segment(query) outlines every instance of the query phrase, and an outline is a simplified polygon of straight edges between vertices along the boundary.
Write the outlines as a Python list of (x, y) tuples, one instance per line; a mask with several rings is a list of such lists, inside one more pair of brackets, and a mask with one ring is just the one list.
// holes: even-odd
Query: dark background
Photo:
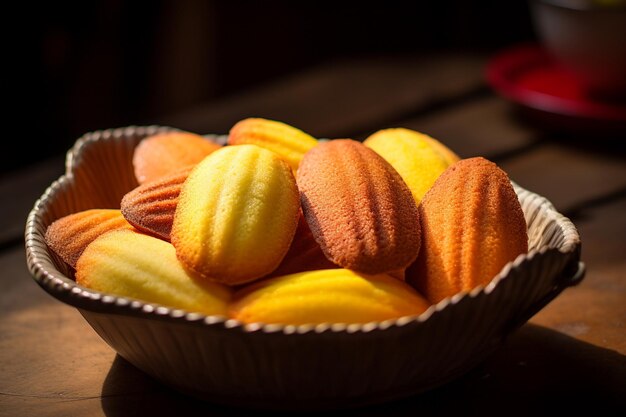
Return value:
[(2, 174), (65, 152), (81, 134), (94, 130), (130, 125), (157, 124), (169, 115), (202, 103), (206, 103), (302, 69), (347, 56), (398, 54), (427, 54), (434, 51), (473, 51), (488, 54), (515, 43), (534, 38), (526, 0), (494, 1), (389, 1), (371, 3), (360, 1), (292, 1), (282, 0), (248, 1), (241, 0), (128, 1), (46, 2), (35, 6), (25, 2), (16, 13), (6, 13), (5, 20), (15, 19), (17, 29), (4, 28), (5, 60), (4, 97), (9, 109), (5, 123), (5, 146), (15, 146), (16, 152), (3, 152)]

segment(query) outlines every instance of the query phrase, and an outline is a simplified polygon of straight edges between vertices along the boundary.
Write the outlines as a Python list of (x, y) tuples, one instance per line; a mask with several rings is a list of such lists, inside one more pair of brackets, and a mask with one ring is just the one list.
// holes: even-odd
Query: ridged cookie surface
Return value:
[(112, 230), (121, 229), (128, 229), (133, 231), (134, 227), (128, 223), (119, 210), (115, 209), (90, 209), (71, 214), (58, 219), (49, 225), (45, 234), (45, 240), (49, 248), (53, 251), (65, 262), (74, 268), (78, 259), (88, 244), (104, 233)]
[(155, 180), (187, 166), (196, 164), (208, 155), (222, 146), (194, 133), (177, 131), (158, 134), (144, 138), (136, 147), (133, 154), (133, 165), (135, 176), (139, 184)]
[(166, 175), (158, 179), (140, 185), (126, 194), (121, 201), (121, 211), (126, 220), (140, 230), (154, 235), (169, 241), (175, 212), (182, 185), (187, 178), (193, 166), (189, 166), (172, 174)]
[(332, 262), (345, 268), (372, 274), (404, 269), (415, 260), (420, 248), (420, 225), (417, 207), (409, 189), (395, 169), (379, 155), (359, 142), (348, 139), (336, 139), (316, 146), (305, 155), (298, 171), (298, 185), (300, 189), (302, 209), (313, 235), (326, 255)]
[(274, 276), (286, 275), (300, 272), (327, 269), (340, 268), (328, 260), (315, 239), (301, 211), (300, 213), (298, 224), (293, 240), (287, 253), (278, 267), (269, 275)]
[(305, 152), (319, 144), (315, 138), (299, 129), (282, 122), (278, 121), (261, 118), (248, 118), (240, 121), (233, 126), (229, 132), (228, 145), (254, 144), (270, 150), (276, 153), (288, 163), (295, 173)]
[(344, 269), (332, 269), (299, 273), (263, 280), (245, 287), (236, 294), (229, 308), (229, 316), (245, 323), (308, 324), (333, 323), (363, 323), (388, 320), (410, 315), (419, 315), (431, 305), (408, 284), (384, 274), (368, 275)]
[(433, 303), (462, 291), (469, 291), (478, 286), (488, 284), (506, 263), (527, 252), (527, 229), (520, 203), (507, 175), (496, 164), (481, 157), (460, 160), (447, 169), (438, 179), (419, 205), (422, 228), (422, 247), (417, 261), (407, 271), (407, 281), (412, 284)]
[(418, 204), (442, 172), (450, 165), (459, 160), (457, 155), (440, 142), (429, 136), (413, 130), (402, 128), (382, 129), (368, 137), (363, 143), (375, 151), (391, 164), (398, 172), (407, 184)]
[(255, 145), (224, 146), (210, 155), (194, 168), (183, 185), (175, 214), (171, 237), (179, 259), (190, 269), (211, 279), (228, 284), (238, 284), (254, 280), (270, 273), (279, 265), (289, 248), (297, 226), (300, 207), (298, 191), (293, 174), (288, 164), (271, 151)]
[(226, 315), (227, 305), (231, 296), (230, 287), (200, 279), (189, 274), (177, 259), (174, 248), (170, 243), (148, 235), (127, 231), (113, 231), (100, 236), (87, 247), (77, 262), (76, 273), (77, 283), (88, 288), (114, 295), (132, 298), (151, 303), (156, 303), (169, 307), (211, 315)]

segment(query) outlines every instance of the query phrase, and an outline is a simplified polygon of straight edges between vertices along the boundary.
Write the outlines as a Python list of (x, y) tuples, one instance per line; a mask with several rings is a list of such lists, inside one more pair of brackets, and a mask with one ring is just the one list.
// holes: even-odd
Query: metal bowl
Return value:
[(525, 214), (529, 233), (529, 252), (505, 266), (489, 285), (443, 300), (420, 315), (364, 324), (278, 325), (246, 325), (223, 317), (202, 315), (94, 291), (77, 285), (73, 279), (73, 271), (49, 250), (44, 239), (45, 230), (54, 220), (71, 213), (92, 208), (118, 208), (122, 196), (137, 185), (132, 168), (132, 152), (141, 139), (156, 132), (174, 129), (160, 126), (131, 127), (93, 132), (83, 136), (67, 154), (66, 173), (53, 183), (36, 202), (27, 219), (25, 234), (27, 265), (35, 281), (49, 294), (62, 302), (77, 308), (97, 333), (121, 356), (149, 375), (183, 393), (220, 404), (269, 409), (322, 409), (358, 406), (395, 399), (426, 391), (459, 377), (485, 359), (513, 332), (567, 287), (581, 281), (585, 267), (580, 261), (580, 240), (575, 226), (545, 199), (514, 184)]

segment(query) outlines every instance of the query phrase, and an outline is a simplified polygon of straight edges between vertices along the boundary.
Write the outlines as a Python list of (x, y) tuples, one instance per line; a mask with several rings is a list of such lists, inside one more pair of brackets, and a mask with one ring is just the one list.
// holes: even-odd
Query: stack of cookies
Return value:
[(526, 225), (520, 205), (507, 174), (495, 164), (481, 157), (462, 159), (438, 140), (406, 128), (381, 129), (362, 142), (345, 138), (319, 140), (297, 128), (275, 120), (249, 118), (235, 123), (224, 147), (192, 132), (168, 132), (144, 138), (134, 150), (133, 165), (138, 185), (121, 199), (119, 209), (93, 209), (68, 215), (50, 224), (45, 236), (49, 248), (75, 270), (76, 283), (101, 292), (208, 315), (220, 315), (246, 323), (283, 324), (364, 323), (418, 315), (441, 300), (489, 283), (506, 264), (528, 251)]

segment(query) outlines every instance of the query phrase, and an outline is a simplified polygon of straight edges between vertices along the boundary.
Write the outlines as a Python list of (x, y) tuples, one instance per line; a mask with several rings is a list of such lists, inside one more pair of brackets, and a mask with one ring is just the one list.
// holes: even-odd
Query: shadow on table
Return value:
[[(403, 400), (362, 408), (340, 411), (345, 416), (444, 416), (451, 415), (510, 416), (547, 415), (556, 412), (560, 415), (617, 415), (626, 408), (626, 356), (570, 337), (563, 334), (537, 325), (527, 324), (518, 331), (486, 362), (463, 377), (440, 388)], [(102, 393), (102, 406), (106, 416), (113, 417), (133, 415), (168, 416), (182, 416), (293, 415), (293, 412), (252, 411), (221, 406), (204, 402), (182, 395), (155, 381), (117, 355), (104, 383)]]

